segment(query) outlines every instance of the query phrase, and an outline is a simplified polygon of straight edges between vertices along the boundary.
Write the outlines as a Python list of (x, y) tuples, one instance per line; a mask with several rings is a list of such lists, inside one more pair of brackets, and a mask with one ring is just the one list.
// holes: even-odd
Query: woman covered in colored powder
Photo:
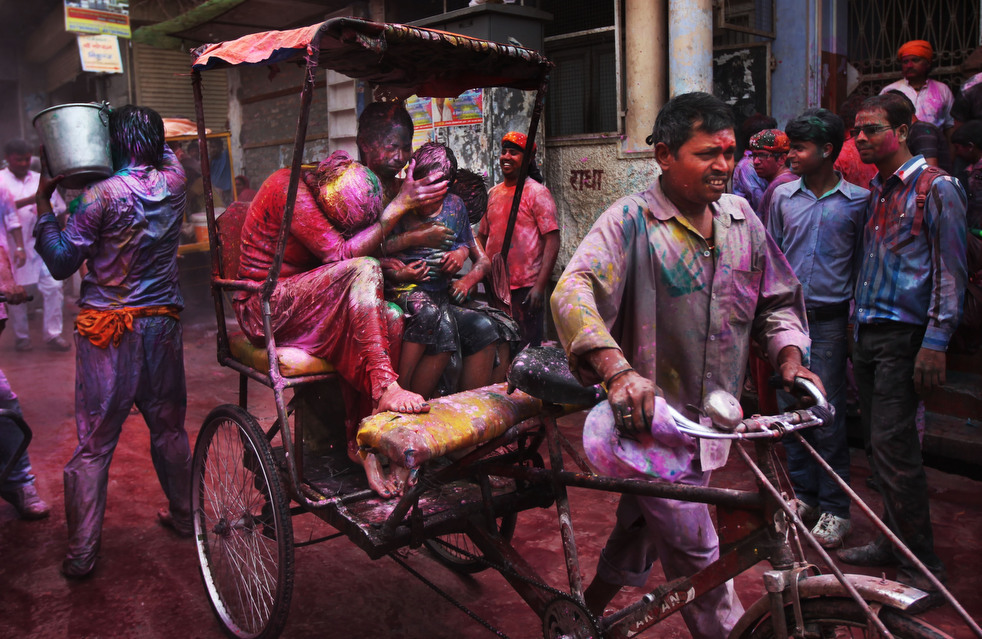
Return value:
[[(346, 384), (370, 399), (370, 408), (347, 401), (349, 430), (371, 410), (415, 413), (429, 410), (424, 398), (401, 387), (390, 357), (390, 338), (382, 292), (382, 273), (377, 260), (368, 257), (378, 250), (381, 242), (409, 210), (441, 201), (448, 183), (436, 174), (419, 180), (408, 178), (390, 204), (382, 211), (382, 190), (376, 175), (340, 150), (313, 168), (306, 168), (297, 193), (293, 219), (286, 245), (279, 280), (270, 300), (274, 337), (279, 345), (295, 347), (332, 363)], [(251, 205), (243, 226), (239, 278), (264, 281), (272, 264), (286, 202), (290, 169), (280, 169), (264, 181)], [(257, 347), (265, 344), (260, 293), (239, 292), (234, 300), (235, 314), (245, 334)], [(402, 479), (385, 475), (376, 456), (360, 457), (350, 431), (348, 456), (364, 465), (371, 487), (384, 497), (399, 493)]]
[[(483, 312), (460, 306), (490, 269), (490, 261), (473, 237), (465, 204), (457, 195), (449, 193), (440, 201), (420, 207), (401, 219), (394, 232), (402, 235), (424, 224), (440, 224), (454, 232), (447, 250), (422, 246), (409, 248), (383, 260), (387, 298), (396, 302), (406, 313), (399, 373), (411, 390), (431, 398), (453, 352), (460, 350), (464, 362), (460, 389), (467, 390), (489, 384), (499, 335), (495, 322)], [(453, 186), (457, 173), (457, 162), (452, 150), (443, 144), (426, 143), (414, 155), (414, 180), (437, 171)], [(469, 256), (474, 265), (462, 278), (453, 279)], [(422, 361), (424, 354), (430, 357)]]

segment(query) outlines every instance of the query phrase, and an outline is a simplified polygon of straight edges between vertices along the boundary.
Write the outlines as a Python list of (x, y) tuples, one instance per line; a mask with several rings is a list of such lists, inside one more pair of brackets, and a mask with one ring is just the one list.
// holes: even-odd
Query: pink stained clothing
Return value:
[[(550, 299), (559, 337), (567, 351), (574, 374), (585, 364), (581, 356), (597, 348), (621, 348), (634, 370), (657, 383), (668, 402), (694, 419), (699, 418), (688, 406), (700, 406), (706, 393), (719, 388), (739, 397), (752, 337), (764, 346), (773, 365), (784, 346), (798, 346), (806, 363), (809, 349), (802, 288), (788, 263), (742, 197), (725, 195), (713, 206), (715, 250), (696, 232), (664, 194), (657, 181), (646, 192), (622, 198), (601, 215), (574, 254)], [(710, 460), (703, 453), (703, 470)]]
[(920, 90), (914, 89), (905, 78), (885, 86), (880, 92), (881, 96), (892, 90), (899, 90), (913, 102), (918, 120), (929, 122), (942, 129), (946, 129), (953, 126), (954, 121), (950, 112), (954, 102), (954, 97), (950, 88), (944, 83), (928, 78)]
[[(667, 402), (693, 419), (699, 419), (693, 410), (711, 390), (722, 389), (738, 397), (746, 367), (752, 336), (764, 345), (773, 363), (784, 346), (798, 346), (806, 361), (810, 343), (805, 328), (805, 310), (801, 287), (788, 264), (744, 199), (727, 194), (712, 206), (714, 249), (685, 219), (656, 182), (646, 192), (622, 198), (601, 215), (572, 257), (551, 298), (553, 317), (574, 374), (586, 367), (584, 355), (598, 348), (620, 348), (636, 372), (657, 383)], [(643, 586), (654, 561), (659, 559), (669, 580), (702, 570), (719, 556), (719, 542), (706, 504), (623, 495), (618, 508), (617, 523), (599, 560), (597, 576), (612, 584)], [(681, 611), (691, 634), (700, 639), (727, 636), (743, 611), (731, 580), (692, 602)], [(676, 480), (682, 484), (708, 485), (711, 470), (724, 464), (729, 448), (703, 439), (700, 453)]]
[(853, 184), (866, 188), (877, 172), (875, 165), (862, 162), (853, 137), (846, 139), (839, 154), (834, 163), (834, 169), (840, 172), (844, 180)]
[[(352, 256), (344, 236), (329, 224), (306, 185), (300, 181), (293, 220), (279, 281), (270, 301), (274, 335), (278, 345), (295, 347), (332, 363), (342, 377), (358, 391), (377, 401), (385, 388), (398, 379), (390, 355), (389, 325), (382, 290), (382, 273), (378, 261), (372, 258)], [(276, 239), (281, 225), (290, 171), (282, 168), (263, 183), (243, 225), (239, 278), (264, 280), (273, 261)], [(237, 320), (245, 333), (257, 347), (265, 344), (259, 294), (238, 293), (234, 303)]]
[[(524, 186), (509, 253), (507, 259), (511, 289), (530, 287), (535, 284), (542, 266), (546, 234), (558, 230), (555, 203), (547, 187), (531, 179), (527, 179)], [(489, 258), (501, 252), (515, 189), (500, 182), (489, 191), (487, 213), (480, 223), (479, 235), (488, 237), (486, 251)]]

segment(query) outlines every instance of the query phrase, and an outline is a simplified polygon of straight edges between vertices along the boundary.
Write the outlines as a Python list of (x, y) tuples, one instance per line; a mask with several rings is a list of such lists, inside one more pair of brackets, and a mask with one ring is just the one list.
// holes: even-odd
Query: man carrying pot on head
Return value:
[[(736, 396), (743, 382), (752, 337), (762, 344), (787, 386), (799, 375), (822, 387), (819, 379), (805, 367), (809, 346), (801, 287), (787, 263), (744, 198), (723, 194), (734, 167), (736, 149), (733, 114), (726, 104), (705, 92), (676, 95), (659, 113), (650, 139), (662, 174), (646, 192), (623, 197), (601, 215), (574, 254), (551, 298), (553, 316), (572, 369), (584, 382), (605, 381), (609, 395), (609, 428), (633, 437), (650, 437), (677, 450), (658, 463), (672, 480), (691, 485), (708, 486), (711, 470), (725, 464), (728, 448), (715, 442), (689, 442), (688, 460), (677, 468), (686, 437), (677, 432), (667, 415), (666, 402), (696, 420), (693, 408), (717, 388)], [(623, 494), (618, 507), (615, 527), (599, 559), (596, 577), (584, 593), (586, 606), (597, 616), (624, 585), (643, 587), (655, 560), (660, 560), (668, 580), (695, 573), (719, 558), (719, 542), (706, 504)], [(726, 637), (744, 610), (730, 581), (681, 609), (693, 637), (711, 639)]]
[(185, 426), (186, 392), (181, 322), (178, 315), (184, 304), (178, 285), (177, 253), (185, 204), (186, 176), (176, 156), (164, 143), (164, 129), (160, 114), (148, 108), (128, 105), (109, 113), (110, 148), (115, 174), (89, 186), (71, 204), (71, 213), (64, 230), (60, 230), (48, 200), (63, 176), (49, 177), (44, 167), (36, 197), (39, 216), (35, 230), (37, 250), (55, 278), (66, 279), (85, 263), (89, 269), (82, 281), (76, 330), (76, 417), (78, 445), (64, 472), (69, 548), (61, 569), (66, 577), (81, 578), (92, 573), (97, 559), (106, 504), (109, 465), (123, 425), (135, 403), (150, 429), (152, 462), (170, 506), (157, 513), (161, 523), (185, 537), (192, 534), (190, 510), (190, 450)]

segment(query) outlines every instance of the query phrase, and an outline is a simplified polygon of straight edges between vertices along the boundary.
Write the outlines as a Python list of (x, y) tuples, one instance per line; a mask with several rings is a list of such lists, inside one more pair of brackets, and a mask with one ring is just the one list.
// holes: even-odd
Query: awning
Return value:
[(322, 24), (286, 31), (272, 31), (248, 35), (232, 41), (201, 46), (194, 51), (193, 68), (199, 70), (233, 67), (240, 65), (263, 65), (302, 59), (309, 53), (318, 56), (318, 65), (329, 68), (350, 77), (385, 85), (394, 97), (404, 98), (414, 94), (429, 97), (455, 97), (470, 88), (499, 86), (527, 90), (537, 89), (553, 64), (537, 52), (517, 46), (489, 42), (456, 34), (398, 24), (382, 24), (356, 18), (335, 18)]

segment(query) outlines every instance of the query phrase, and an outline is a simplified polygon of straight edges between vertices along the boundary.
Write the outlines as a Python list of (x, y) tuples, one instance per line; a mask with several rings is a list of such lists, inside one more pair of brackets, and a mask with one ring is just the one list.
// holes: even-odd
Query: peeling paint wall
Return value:
[(619, 142), (598, 142), (563, 146), (551, 145), (549, 149), (549, 161), (543, 168), (546, 182), (557, 204), (561, 241), (555, 276), (559, 274), (568, 262), (579, 243), (601, 213), (620, 197), (647, 189), (660, 172), (654, 158), (618, 158)]

